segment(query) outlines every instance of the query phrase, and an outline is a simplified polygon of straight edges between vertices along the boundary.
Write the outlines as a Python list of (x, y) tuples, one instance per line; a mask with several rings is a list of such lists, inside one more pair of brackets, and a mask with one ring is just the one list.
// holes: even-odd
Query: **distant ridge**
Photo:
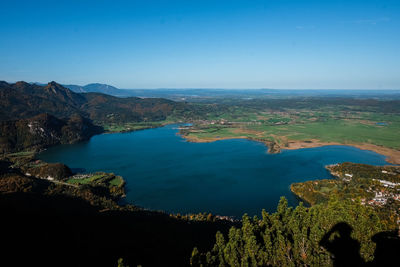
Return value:
[[(75, 93), (100, 93), (123, 98), (129, 97), (152, 98), (162, 98), (177, 101), (195, 102), (228, 98), (246, 100), (260, 98), (268, 99), (279, 98), (308, 97), (341, 97), (367, 99), (400, 99), (400, 90), (372, 89), (318, 89), (273, 89), (269, 88), (251, 89), (192, 88), (167, 88), (145, 89), (120, 89), (112, 85), (97, 83), (91, 83), (83, 86), (74, 84), (62, 85)], [(32, 85), (46, 86), (46, 84), (33, 82)]]
[(65, 87), (75, 92), (80, 93), (101, 93), (115, 96), (120, 97), (126, 97), (135, 96), (135, 94), (129, 90), (119, 89), (113, 86), (106, 84), (96, 83), (92, 83), (84, 86), (69, 84), (71, 85), (62, 85)]

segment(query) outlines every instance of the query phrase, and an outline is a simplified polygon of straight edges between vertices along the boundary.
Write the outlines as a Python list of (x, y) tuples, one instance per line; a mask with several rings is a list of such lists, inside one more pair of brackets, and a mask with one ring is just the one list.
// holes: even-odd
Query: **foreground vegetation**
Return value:
[[(359, 202), (331, 200), (326, 204), (317, 205), (307, 209), (301, 204), (294, 209), (288, 207), (286, 199), (282, 198), (279, 203), (276, 213), (269, 214), (263, 210), (262, 218), (243, 216), (241, 227), (232, 227), (227, 235), (216, 233), (216, 242), (212, 250), (207, 252), (194, 249), (192, 253), (191, 262), (192, 266), (333, 266), (359, 266), (367, 261), (371, 264), (393, 263), (397, 257), (391, 249), (384, 255), (378, 255), (376, 248), (376, 240), (381, 234), (377, 234), (386, 229), (380, 224), (380, 220), (371, 207), (362, 206)], [(398, 248), (400, 239), (396, 239)]]

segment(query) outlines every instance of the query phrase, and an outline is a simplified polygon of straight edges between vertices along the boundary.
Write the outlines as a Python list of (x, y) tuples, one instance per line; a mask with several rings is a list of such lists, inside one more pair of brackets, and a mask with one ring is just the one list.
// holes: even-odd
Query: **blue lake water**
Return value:
[(209, 212), (216, 214), (240, 217), (244, 213), (258, 216), (263, 208), (270, 212), (274, 212), (280, 196), (285, 196), (291, 205), (297, 205), (298, 201), (289, 189), (290, 183), (316, 179), (332, 178), (324, 165), (349, 161), (377, 165), (386, 165), (385, 157), (372, 151), (367, 151), (347, 146), (331, 146), (294, 150), (286, 150), (279, 154), (268, 154), (267, 149), (262, 143), (241, 139), (225, 140), (208, 143), (189, 143), (178, 135), (177, 125), (170, 125), (165, 127), (128, 133), (96, 135), (90, 141), (72, 145), (64, 145), (51, 148), (38, 155), (41, 159), (50, 162), (62, 162), (73, 168), (83, 168), (88, 172), (100, 171), (111, 172), (123, 176), (127, 183), (127, 196), (126, 201), (146, 208), (176, 213), (186, 213)]

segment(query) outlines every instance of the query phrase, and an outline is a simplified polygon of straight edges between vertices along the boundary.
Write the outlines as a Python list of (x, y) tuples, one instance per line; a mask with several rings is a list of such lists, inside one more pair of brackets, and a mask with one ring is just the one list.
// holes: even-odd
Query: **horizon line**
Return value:
[(46, 83), (40, 82), (27, 82), (23, 80), (19, 80), (17, 81), (11, 82), (4, 80), (0, 80), (10, 84), (20, 82), (25, 82), (31, 84), (46, 85), (52, 82), (55, 82), (63, 86), (72, 85), (84, 87), (85, 86), (93, 84), (97, 84), (111, 86), (117, 89), (122, 90), (302, 90), (306, 91), (319, 90), (324, 90), (341, 91), (345, 90), (360, 91), (400, 91), (400, 88), (397, 89), (393, 88), (353, 88), (355, 89), (347, 88), (341, 88), (343, 89), (335, 88), (313, 88), (315, 89), (309, 88), (269, 88), (265, 87), (265, 88), (260, 87), (254, 88), (238, 88), (204, 87), (163, 87), (141, 88), (120, 88), (110, 84), (106, 83), (96, 82), (90, 83), (83, 85), (72, 83), (62, 83), (54, 81), (50, 81)]

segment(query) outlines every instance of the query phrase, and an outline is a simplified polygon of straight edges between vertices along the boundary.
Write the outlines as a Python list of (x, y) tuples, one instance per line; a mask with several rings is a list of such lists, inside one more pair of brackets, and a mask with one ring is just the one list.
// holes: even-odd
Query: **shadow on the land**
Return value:
[(389, 232), (381, 232), (372, 236), (372, 241), (376, 243), (376, 247), (374, 255), (374, 260), (371, 262), (365, 262), (360, 254), (360, 243), (351, 237), (351, 234), (353, 230), (351, 226), (344, 222), (340, 222), (332, 227), (330, 231), (326, 233), (320, 241), (320, 245), (330, 252), (333, 260), (334, 266), (398, 266), (400, 257), (400, 238), (397, 231)]
[[(210, 251), (215, 243), (215, 232), (220, 231), (226, 235), (232, 223), (188, 222), (172, 218), (165, 214), (148, 211), (102, 211), (82, 200), (63, 196), (48, 196), (40, 194), (24, 193), (0, 194), (0, 218), (1, 234), (0, 238), (3, 248), (0, 253), (0, 266), (116, 266), (118, 258), (122, 258), (131, 266), (187, 266), (193, 247), (197, 246), (200, 251)], [(351, 238), (352, 227), (345, 223), (338, 223), (321, 239), (320, 244), (332, 253), (335, 266), (397, 266), (400, 250), (400, 239), (396, 233), (388, 232), (377, 233), (371, 240), (376, 243), (375, 258), (373, 262), (364, 263), (360, 255), (360, 246), (359, 242)]]
[(81, 200), (62, 196), (49, 196), (27, 193), (0, 194), (1, 242), (3, 246), (0, 259), (0, 266), (117, 266), (117, 259), (122, 257), (129, 266), (187, 266), (190, 258), (192, 249), (196, 246), (201, 250), (206, 251), (211, 249), (215, 240), (216, 231), (222, 231), (225, 235), (231, 226), (227, 223), (195, 222), (188, 222), (172, 218), (165, 214), (147, 211), (107, 211), (99, 212), (96, 208)]

